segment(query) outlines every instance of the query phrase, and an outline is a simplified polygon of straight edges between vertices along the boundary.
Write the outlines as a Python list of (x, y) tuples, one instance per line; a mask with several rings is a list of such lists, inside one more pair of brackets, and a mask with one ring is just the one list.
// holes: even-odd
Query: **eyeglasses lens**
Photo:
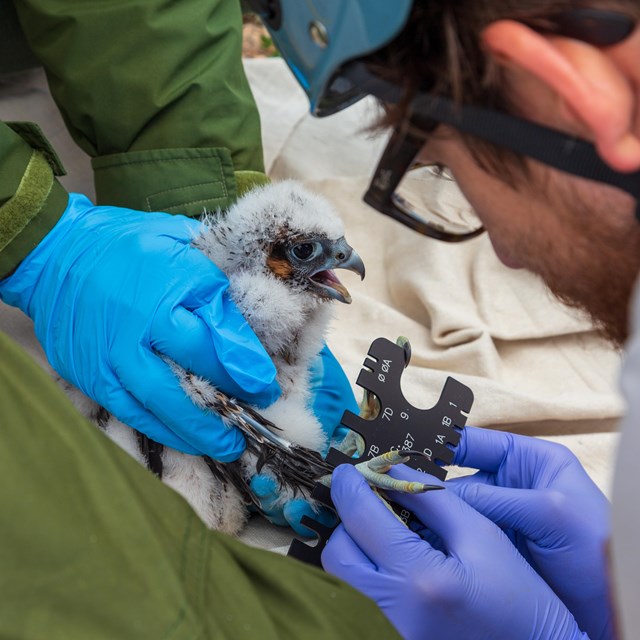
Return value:
[(412, 217), (421, 219), (431, 227), (446, 233), (461, 236), (475, 232), (482, 228), (482, 224), (472, 208), (461, 193), (449, 171), (429, 165), (421, 165), (410, 169), (405, 175), (392, 197), (395, 206)]

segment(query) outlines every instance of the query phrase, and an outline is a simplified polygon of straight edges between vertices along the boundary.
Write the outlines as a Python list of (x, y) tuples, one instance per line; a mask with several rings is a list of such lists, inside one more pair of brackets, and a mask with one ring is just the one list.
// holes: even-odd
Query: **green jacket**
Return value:
[(297, 561), (247, 546), (205, 527), (186, 501), (80, 416), (58, 386), (23, 352), (0, 332), (0, 406), (2, 410), (2, 442), (0, 454), (0, 638), (8, 640), (282, 640), (393, 640), (400, 637), (373, 602), (336, 578)]
[[(4, 515), (0, 546), (0, 637), (85, 639), (140, 638), (177, 639), (394, 638), (398, 635), (373, 603), (335, 578), (297, 562), (251, 548), (207, 529), (184, 501), (78, 415), (57, 386), (5, 336), (0, 333), (0, 405), (4, 414), (0, 452), (0, 510)], [(34, 64), (31, 49), (45, 68), (54, 97), (76, 142), (92, 157), (98, 203), (197, 215), (205, 208), (227, 207), (247, 185), (264, 179), (258, 115), (241, 64), (241, 25), (239, 4), (231, 0), (19, 0), (14, 6), (0, 0), (0, 42), (12, 42), (11, 55), (0, 55), (0, 72), (18, 71)], [(12, 270), (55, 224), (67, 205), (67, 194), (56, 178), (63, 170), (52, 149), (34, 125), (0, 123), (0, 278)], [(28, 43), (19, 35), (18, 19)]]
[[(0, 47), (0, 74), (33, 65), (32, 51), (46, 71), (52, 94), (76, 143), (92, 157), (97, 203), (198, 216), (204, 209), (226, 208), (247, 185), (265, 181), (258, 113), (241, 64), (241, 10), (238, 2), (219, 0), (125, 0), (105, 3), (94, 0), (19, 0), (0, 0), (0, 41), (13, 43), (11, 57)], [(54, 177), (63, 170), (44, 141), (26, 126), (12, 128), (0, 122), (0, 278), (10, 272), (53, 226), (66, 206), (66, 194)]]

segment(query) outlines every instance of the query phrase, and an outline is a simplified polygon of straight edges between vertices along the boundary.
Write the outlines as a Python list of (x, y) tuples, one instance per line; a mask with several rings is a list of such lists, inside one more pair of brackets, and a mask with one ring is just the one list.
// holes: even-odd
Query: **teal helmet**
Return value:
[(274, 42), (309, 98), (312, 114), (319, 116), (329, 115), (352, 104), (364, 96), (366, 92), (355, 83), (340, 75), (340, 70), (347, 64), (379, 49), (392, 40), (402, 29), (406, 23), (414, 0), (249, 0), (249, 5), (261, 18), (268, 29)]

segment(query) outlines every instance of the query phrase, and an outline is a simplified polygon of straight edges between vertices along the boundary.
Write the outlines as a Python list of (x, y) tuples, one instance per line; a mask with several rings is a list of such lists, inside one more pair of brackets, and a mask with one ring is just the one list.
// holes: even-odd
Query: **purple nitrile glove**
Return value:
[[(332, 497), (342, 521), (330, 539), (322, 555), (323, 567), (375, 601), (404, 638), (472, 639), (585, 640), (573, 616), (545, 582), (531, 567), (499, 528), (450, 491), (435, 491), (420, 495), (390, 493), (390, 498), (409, 510), (442, 540), (443, 550), (439, 550), (399, 521), (383, 504), (356, 469), (345, 464), (333, 473)], [(437, 483), (432, 477), (405, 467), (397, 467), (390, 472), (395, 478), (432, 484)]]
[(576, 457), (564, 446), (542, 440), (497, 431), (466, 427), (456, 453), (455, 463), (480, 470), (476, 475), (450, 480), (448, 487), (473, 507), (512, 535), (514, 542), (533, 567), (556, 592), (592, 640), (603, 640), (613, 637), (613, 619), (608, 588), (605, 548), (610, 532), (610, 503), (590, 478)]

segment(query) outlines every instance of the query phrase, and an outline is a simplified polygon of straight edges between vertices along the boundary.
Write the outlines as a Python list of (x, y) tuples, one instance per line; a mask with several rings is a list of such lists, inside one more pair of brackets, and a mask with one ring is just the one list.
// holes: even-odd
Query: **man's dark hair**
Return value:
[[(387, 105), (380, 127), (399, 126), (407, 122), (408, 110), (411, 100), (417, 90), (424, 90), (452, 98), (458, 103), (481, 106), (518, 115), (518, 110), (505, 89), (503, 73), (482, 48), (480, 38), (481, 31), (494, 21), (502, 19), (514, 19), (543, 30), (551, 28), (549, 17), (577, 6), (621, 11), (631, 16), (640, 17), (640, 7), (637, 0), (617, 0), (579, 3), (559, 0), (416, 0), (407, 24), (399, 36), (383, 49), (369, 57), (368, 63), (374, 72), (404, 89), (404, 99), (397, 105)], [(464, 136), (467, 145), (478, 163), (486, 170), (511, 182), (526, 173), (526, 164), (523, 158), (511, 152), (469, 136)]]

